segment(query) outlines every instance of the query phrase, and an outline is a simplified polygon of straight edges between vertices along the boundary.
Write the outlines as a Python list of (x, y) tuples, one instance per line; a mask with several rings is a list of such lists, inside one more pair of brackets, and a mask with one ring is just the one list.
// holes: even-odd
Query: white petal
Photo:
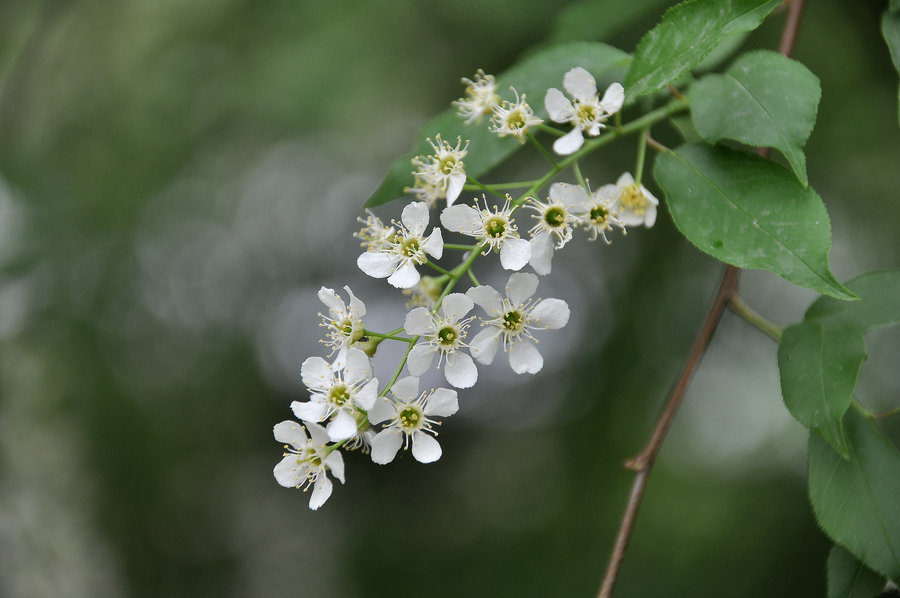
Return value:
[(468, 313), (474, 307), (474, 303), (472, 299), (463, 293), (451, 293), (444, 298), (441, 305), (441, 311), (445, 318), (449, 318), (453, 321), (457, 321)]
[(532, 238), (530, 242), (531, 248), (531, 254), (529, 259), (529, 263), (537, 274), (544, 275), (551, 273), (551, 263), (554, 251), (554, 248), (550, 233), (544, 232)]
[(290, 421), (283, 421), (273, 427), (274, 439), (279, 442), (292, 445), (294, 448), (299, 449), (305, 446), (308, 441), (308, 437), (302, 426), (296, 422)]
[(397, 258), (392, 254), (381, 252), (365, 252), (359, 256), (357, 263), (358, 267), (366, 274), (375, 278), (384, 278), (391, 275), (397, 263)]
[(409, 373), (414, 376), (421, 376), (428, 371), (433, 361), (435, 352), (429, 344), (421, 343), (412, 348), (408, 356), (407, 365)]
[(418, 377), (412, 376), (408, 376), (396, 381), (391, 388), (391, 391), (396, 398), (402, 401), (408, 402), (417, 397), (419, 393), (419, 381)]
[(617, 186), (622, 187), (628, 186), (634, 183), (634, 180), (632, 176), (629, 172), (625, 172), (617, 179), (616, 184)]
[(655, 204), (650, 203), (645, 207), (644, 222), (644, 227), (651, 228), (655, 224), (657, 213), (657, 209)]
[(568, 155), (573, 153), (580, 149), (584, 142), (583, 131), (578, 127), (574, 127), (570, 132), (556, 140), (553, 145), (553, 151), (560, 155)]
[(470, 343), (470, 352), (472, 356), (481, 363), (487, 365), (491, 365), (500, 344), (499, 336), (501, 331), (494, 327), (487, 327), (476, 335)]
[[(617, 214), (618, 219), (624, 225), (628, 227), (640, 226), (645, 224), (646, 218), (646, 209), (644, 215), (638, 215), (629, 210), (620, 209)], [(654, 210), (654, 222), (655, 220), (655, 208)]]
[(640, 189), (643, 194), (649, 203), (657, 207), (660, 201), (651, 193), (650, 193), (648, 189), (642, 185), (640, 185)]
[(567, 188), (567, 192), (561, 196), (560, 200), (569, 212), (577, 213), (585, 210), (585, 206), (589, 203), (590, 198), (586, 190), (582, 186), (568, 185)]
[(457, 391), (440, 387), (438, 388), (427, 398), (424, 409), (424, 414), (429, 416), (448, 417), (456, 413), (459, 408)]
[(401, 221), (414, 235), (421, 236), (424, 232), (428, 224), (429, 218), (428, 207), (425, 202), (413, 202), (405, 206), (401, 214)]
[(333, 383), (333, 374), (332, 367), (326, 360), (321, 357), (316, 356), (307, 358), (301, 365), (301, 378), (304, 384), (310, 389), (317, 391), (324, 391), (331, 387)]
[(341, 410), (337, 414), (333, 420), (327, 425), (326, 430), (331, 441), (335, 442), (351, 438), (356, 435), (357, 427), (357, 423), (353, 417), (347, 411)]
[(517, 271), (524, 267), (529, 261), (531, 253), (531, 245), (526, 239), (516, 238), (507, 238), (504, 241), (500, 251), (500, 259), (502, 267), (507, 270)]
[(601, 109), (608, 114), (612, 114), (619, 111), (623, 105), (625, 96), (623, 86), (619, 83), (616, 82), (611, 84), (606, 90), (601, 101)]
[(373, 461), (378, 464), (385, 464), (389, 463), (394, 459), (402, 444), (403, 439), (401, 433), (395, 429), (390, 428), (381, 431), (375, 437), (372, 442), (371, 456)]
[(527, 373), (533, 374), (539, 372), (543, 365), (543, 359), (535, 345), (528, 341), (523, 341), (516, 344), (509, 349), (509, 360), (511, 368), (518, 374)]
[(463, 173), (452, 174), (449, 178), (446, 195), (447, 205), (451, 207), (460, 194), (466, 181), (466, 175)]
[(350, 348), (345, 356), (344, 380), (347, 384), (354, 385), (371, 377), (372, 373), (372, 368), (368, 357), (362, 350), (355, 348)]
[(544, 99), (545, 107), (551, 120), (558, 123), (564, 123), (569, 121), (575, 114), (571, 101), (563, 95), (559, 89), (553, 88), (548, 89)]
[(457, 388), (470, 388), (476, 383), (478, 374), (477, 369), (471, 357), (467, 354), (461, 352), (457, 352), (448, 356), (446, 362), (444, 369), (444, 373), (447, 380), (451, 385)]
[(442, 454), (442, 450), (436, 439), (429, 435), (420, 431), (416, 431), (412, 437), (412, 453), (415, 459), (421, 463), (431, 463), (439, 460)]
[(377, 398), (373, 406), (367, 410), (367, 418), (371, 424), (377, 424), (392, 418), (396, 415), (396, 410), (393, 403), (384, 397)]
[(539, 282), (538, 277), (530, 273), (513, 273), (510, 277), (506, 287), (506, 291), (507, 297), (512, 304), (517, 306), (522, 304), (535, 293)]
[(357, 318), (361, 318), (365, 315), (366, 311), (364, 302), (359, 299), (354, 295), (349, 286), (345, 286), (344, 289), (348, 293), (350, 304), (350, 311), (353, 316)]
[(388, 277), (388, 281), (393, 287), (404, 289), (413, 287), (420, 280), (420, 276), (414, 265), (411, 261), (407, 261)]
[(445, 208), (441, 213), (440, 218), (441, 224), (447, 229), (455, 232), (459, 232), (471, 235), (481, 227), (481, 218), (478, 211), (472, 207), (464, 204), (460, 204)]
[(438, 260), (442, 257), (443, 249), (443, 242), (441, 228), (435, 227), (429, 237), (424, 239), (421, 245), (421, 249)]
[(596, 83), (594, 78), (588, 71), (581, 67), (575, 67), (567, 72), (564, 77), (563, 85), (567, 92), (574, 98), (580, 100), (592, 99), (597, 93)]
[(423, 307), (417, 307), (410, 311), (406, 316), (404, 328), (408, 335), (419, 335), (434, 332), (434, 322), (430, 311)]
[(335, 478), (339, 480), (342, 484), (345, 482), (344, 471), (344, 464), (341, 452), (338, 450), (333, 450), (326, 458), (324, 462)]
[(316, 510), (325, 503), (332, 493), (333, 484), (325, 475), (320, 475), (317, 479), (312, 493), (310, 499), (309, 508), (312, 510)]
[(312, 422), (317, 423), (323, 421), (327, 412), (328, 407), (324, 402), (314, 401), (302, 402), (294, 401), (291, 405), (292, 411), (297, 418), (306, 422)]
[(336, 294), (333, 289), (322, 286), (318, 292), (318, 297), (322, 303), (326, 305), (331, 311), (344, 312), (346, 307), (343, 301)]
[(291, 488), (297, 486), (300, 479), (297, 469), (299, 466), (297, 462), (297, 455), (293, 454), (288, 454), (274, 467), (273, 472), (274, 476), (279, 484), (284, 487)]
[(558, 329), (564, 327), (568, 322), (570, 315), (569, 307), (565, 301), (551, 298), (540, 301), (532, 310), (532, 317), (535, 318), (534, 327), (544, 327), (550, 329)]
[(502, 299), (499, 293), (489, 285), (483, 285), (481, 286), (473, 287), (467, 290), (466, 294), (490, 316), (498, 315), (502, 308)]
[(310, 435), (310, 443), (317, 446), (326, 444), (328, 441), (328, 437), (327, 433), (323, 427), (315, 423), (307, 423), (306, 427)]
[(354, 394), (354, 403), (360, 408), (368, 411), (374, 406), (377, 396), (378, 380), (374, 378), (364, 385), (360, 390)]

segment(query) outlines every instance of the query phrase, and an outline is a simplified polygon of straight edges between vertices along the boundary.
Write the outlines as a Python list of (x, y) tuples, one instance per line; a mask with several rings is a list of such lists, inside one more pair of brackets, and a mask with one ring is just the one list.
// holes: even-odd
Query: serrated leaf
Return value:
[(782, 152), (803, 185), (808, 186), (805, 155), (802, 150), (814, 126), (821, 92), (818, 78), (803, 65), (777, 53), (763, 50), (741, 55), (725, 73), (705, 76), (692, 87), (690, 95), (693, 121), (697, 130), (706, 141), (714, 144), (724, 138), (733, 139), (752, 146), (774, 147)]
[[(892, 2), (891, 9), (883, 14), (881, 27), (883, 36), (888, 46), (895, 69), (900, 73), (900, 16), (897, 12), (899, 8)], [(898, 122), (900, 122), (900, 90), (898, 90)], [(900, 5), (900, 2), (895, 3)]]
[(843, 546), (875, 572), (892, 579), (900, 579), (900, 467), (900, 454), (873, 422), (865, 418), (855, 410), (849, 410), (844, 421), (850, 459), (844, 459), (816, 434), (809, 434), (809, 493), (814, 512), (821, 527), (836, 542)]
[(850, 323), (864, 331), (879, 327), (900, 324), (900, 270), (886, 270), (866, 273), (851, 280), (846, 285), (853, 293), (860, 297), (861, 301), (853, 302), (838, 301), (827, 297), (818, 298), (808, 309), (803, 319), (809, 321), (813, 320), (828, 321), (829, 325), (838, 326)]
[(713, 2), (706, 0), (688, 0), (666, 11), (658, 25), (644, 35), (637, 46), (634, 59), (625, 81), (626, 104), (639, 97), (658, 91), (698, 64), (726, 38), (735, 33), (756, 29), (767, 15), (779, 4), (781, 0), (724, 0)]
[[(536, 115), (548, 119), (543, 100), (546, 92), (550, 87), (562, 88), (564, 73), (576, 66), (582, 66), (596, 77), (601, 91), (614, 80), (621, 81), (631, 57), (627, 54), (606, 44), (594, 42), (578, 42), (551, 47), (532, 54), (497, 77), (497, 90), (505, 99), (513, 99), (509, 85), (514, 86), (520, 95), (525, 94)], [(451, 107), (430, 121), (421, 129), (411, 152), (396, 159), (391, 165), (385, 178), (366, 203), (365, 207), (374, 207), (404, 196), (404, 189), (413, 183), (411, 159), (415, 156), (431, 154), (432, 150), (426, 139), (439, 133), (444, 140), (455, 143), (457, 136), (470, 142), (464, 162), (467, 174), (476, 178), (487, 172), (521, 148), (522, 144), (510, 137), (500, 138), (488, 130), (489, 125), (487, 116), (479, 123), (466, 124), (458, 115), (456, 107)]]
[(828, 259), (831, 241), (828, 215), (820, 198), (811, 188), (803, 188), (792, 173), (779, 165), (754, 155), (725, 148), (702, 145), (686, 145), (657, 157), (653, 174), (664, 192), (674, 222), (684, 236), (701, 250), (724, 262), (743, 268), (759, 268), (771, 271), (791, 282), (842, 299), (855, 298), (835, 278), (830, 270)]
[(835, 545), (830, 552), (827, 564), (828, 598), (875, 598), (885, 586), (885, 579), (867, 567), (841, 546)]
[(783, 398), (786, 406), (792, 415), (807, 427), (815, 430), (838, 452), (844, 457), (848, 457), (848, 451), (844, 437), (841, 422), (852, 400), (860, 369), (866, 355), (866, 347), (862, 332), (854, 326), (826, 327), (820, 322), (813, 321), (791, 326), (784, 331), (778, 350), (778, 360)]

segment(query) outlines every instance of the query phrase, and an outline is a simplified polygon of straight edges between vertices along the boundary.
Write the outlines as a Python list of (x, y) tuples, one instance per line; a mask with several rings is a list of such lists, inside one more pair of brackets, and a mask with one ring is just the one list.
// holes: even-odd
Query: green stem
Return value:
[(378, 396), (383, 397), (387, 395), (393, 385), (399, 377), (407, 361), (408, 355), (420, 337), (418, 335), (409, 339), (408, 346), (393, 375), (391, 378), (380, 392)]
[(529, 140), (548, 161), (555, 167), (557, 166), (557, 163), (553, 156), (537, 141), (533, 134), (529, 133), (528, 132), (527, 136)]
[(641, 131), (641, 132), (638, 144), (638, 151), (634, 179), (637, 184), (641, 184), (644, 167), (647, 143), (647, 139), (649, 132), (649, 127), (647, 127)]
[(729, 304), (730, 309), (747, 322), (758, 329), (777, 342), (781, 342), (780, 341), (784, 328), (768, 320), (753, 310), (743, 302), (740, 296), (736, 294), (731, 300)]
[[(364, 336), (372, 337), (403, 342), (408, 342), (411, 340), (409, 338), (396, 336), (396, 332), (386, 333), (379, 333), (371, 331), (366, 329), (363, 333)], [(402, 328), (395, 332), (403, 331)]]
[(471, 270), (466, 271), (469, 277), (476, 287), (477, 286), (481, 286), (480, 283)]
[(471, 185), (464, 185), (464, 189), (473, 185), (474, 185), (475, 189), (479, 189), (487, 192), (502, 198), (506, 196), (503, 194), (494, 187), (480, 182), (471, 177), (472, 176), (467, 175), (467, 180), (470, 181)]
[(580, 186), (582, 186), (587, 192), (588, 188), (586, 179), (584, 178), (580, 169), (580, 164), (576, 162), (572, 165), (573, 171)]
[(556, 137), (563, 137), (566, 133), (556, 128), (543, 123), (542, 123), (536, 127), (538, 130)]
[(452, 277), (452, 275), (450, 271), (446, 270), (435, 264), (429, 260), (429, 261), (426, 262), (426, 265), (439, 272), (442, 274), (447, 275)]
[(896, 408), (874, 415), (874, 419), (886, 419), (894, 416), (900, 414), (900, 407), (896, 407)]
[(469, 251), (477, 249), (480, 246), (476, 245), (469, 245), (451, 244), (445, 243), (443, 248), (447, 249)]

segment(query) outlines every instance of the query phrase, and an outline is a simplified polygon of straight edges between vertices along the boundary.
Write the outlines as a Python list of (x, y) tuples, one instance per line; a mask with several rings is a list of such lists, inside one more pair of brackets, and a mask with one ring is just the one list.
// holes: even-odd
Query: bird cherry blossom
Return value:
[(467, 345), (463, 342), (472, 317), (463, 319), (474, 307), (472, 299), (462, 293), (451, 293), (444, 298), (439, 309), (435, 314), (423, 307), (415, 308), (407, 314), (404, 327), (407, 334), (421, 336), (425, 341), (414, 346), (408, 355), (407, 366), (411, 375), (421, 376), (429, 369), (436, 354), (438, 358), (438, 367), (445, 361), (444, 374), (450, 385), (459, 388), (468, 388), (474, 385), (477, 380), (477, 368), (469, 355), (459, 350)]
[(415, 194), (430, 207), (434, 205), (438, 199), (446, 198), (447, 205), (452, 205), (461, 192), (466, 181), (465, 167), (463, 161), (467, 151), (468, 143), (461, 149), (462, 140), (458, 137), (456, 146), (452, 147), (437, 134), (434, 141), (427, 139), (428, 143), (432, 146), (434, 153), (428, 156), (417, 156), (412, 159), (412, 164), (418, 168), (413, 174), (415, 179), (414, 186), (406, 189), (407, 192)]
[(502, 98), (495, 92), (496, 85), (494, 75), (486, 75), (482, 69), (478, 69), (473, 79), (462, 78), (461, 82), (467, 86), (465, 90), (466, 97), (453, 101), (452, 105), (457, 106), (459, 116), (463, 118), (467, 124), (479, 121), (483, 115), (492, 113), (493, 107), (498, 105)]
[(533, 216), (538, 222), (528, 231), (531, 235), (531, 253), (529, 263), (539, 275), (550, 274), (554, 249), (562, 249), (572, 237), (572, 227), (580, 223), (579, 213), (584, 211), (584, 207), (588, 202), (588, 194), (582, 187), (563, 183), (554, 183), (551, 187), (547, 201), (543, 202), (529, 197), (524, 207), (535, 212)]
[(620, 191), (616, 185), (604, 185), (600, 189), (588, 194), (587, 200), (579, 210), (577, 214), (589, 235), (589, 240), (594, 241), (600, 236), (607, 245), (611, 243), (607, 236), (607, 232), (613, 227), (617, 227), (625, 233), (625, 225), (618, 219), (616, 211), (620, 195)]
[(373, 462), (380, 464), (386, 464), (392, 461), (401, 447), (408, 448), (411, 442), (413, 458), (422, 463), (430, 463), (438, 460), (442, 454), (442, 449), (434, 436), (438, 434), (432, 427), (438, 424), (433, 417), (449, 417), (458, 411), (458, 400), (456, 391), (443, 388), (439, 388), (430, 392), (419, 393), (419, 379), (413, 375), (399, 380), (390, 388), (395, 400), (380, 398), (369, 412), (368, 417), (371, 423), (376, 424), (387, 421), (387, 425), (373, 438), (371, 455)]
[(395, 233), (393, 226), (385, 226), (380, 219), (367, 209), (365, 220), (358, 216), (357, 221), (364, 225), (362, 229), (352, 235), (361, 240), (361, 246), (369, 251), (375, 251), (388, 248)]
[(536, 346), (537, 341), (532, 331), (563, 328), (568, 321), (570, 313), (567, 303), (559, 299), (545, 299), (533, 302), (531, 298), (537, 289), (539, 279), (533, 273), (512, 273), (506, 286), (506, 297), (502, 297), (495, 289), (486, 285), (470, 288), (466, 293), (489, 317), (482, 323), (485, 328), (470, 341), (470, 350), (473, 357), (482, 364), (491, 364), (500, 345), (508, 353), (510, 366), (517, 373), (536, 373), (542, 369), (543, 359)]
[(305, 360), (301, 367), (301, 375), (303, 382), (311, 392), (311, 399), (306, 402), (294, 401), (291, 405), (295, 417), (306, 422), (319, 423), (331, 418), (326, 428), (329, 439), (334, 442), (345, 440), (355, 437), (360, 423), (366, 416), (359, 410), (369, 410), (376, 400), (378, 382), (372, 375), (372, 369), (367, 354), (356, 348), (349, 348), (345, 357), (341, 356), (331, 364), (321, 357), (311, 357)]
[(490, 131), (496, 133), (500, 137), (511, 135), (517, 138), (520, 143), (524, 143), (524, 138), (530, 127), (543, 123), (541, 118), (535, 116), (532, 108), (526, 101), (526, 95), (522, 93), (521, 98), (515, 88), (511, 88), (517, 98), (515, 102), (504, 101), (502, 105), (496, 105), (492, 108), (494, 113), (491, 119), (492, 124)]
[(573, 99), (569, 100), (559, 89), (549, 88), (545, 96), (545, 107), (551, 119), (558, 123), (572, 123), (573, 127), (572, 131), (556, 140), (553, 145), (554, 151), (561, 155), (573, 154), (584, 144), (584, 136), (596, 136), (604, 126), (603, 121), (621, 109), (624, 101), (624, 89), (620, 83), (612, 83), (606, 90), (602, 99), (598, 98), (595, 78), (583, 67), (575, 67), (564, 75), (563, 86)]
[(292, 421), (283, 421), (273, 427), (274, 437), (278, 442), (285, 443), (285, 452), (282, 459), (274, 468), (273, 473), (277, 481), (281, 486), (307, 490), (313, 488), (309, 504), (309, 509), (316, 510), (324, 504), (332, 493), (332, 482), (327, 476), (328, 471), (343, 484), (344, 480), (344, 463), (340, 451), (327, 447), (328, 435), (323, 428), (315, 424), (308, 424), (304, 426)]
[(340, 351), (339, 356), (363, 336), (364, 327), (362, 319), (366, 312), (365, 304), (354, 295), (349, 286), (344, 287), (349, 297), (349, 307), (334, 290), (323, 286), (318, 292), (318, 298), (329, 310), (328, 315), (318, 314), (321, 319), (320, 327), (326, 327), (326, 339), (320, 341), (331, 348), (330, 356), (336, 351)]
[(388, 247), (363, 253), (357, 260), (358, 267), (367, 275), (377, 278), (386, 278), (392, 286), (403, 289), (413, 287), (421, 278), (415, 266), (427, 262), (427, 254), (439, 259), (443, 252), (443, 241), (440, 228), (435, 227), (429, 237), (422, 237), (429, 222), (428, 207), (425, 202), (412, 202), (403, 209), (398, 231)]
[(510, 204), (511, 199), (508, 194), (502, 209), (495, 205), (492, 212), (488, 207), (486, 199), (483, 194), (484, 208), (478, 207), (478, 199), (475, 197), (475, 207), (459, 204), (443, 209), (440, 218), (442, 225), (449, 230), (461, 233), (475, 238), (479, 245), (488, 243), (485, 253), (491, 250), (499, 251), (501, 264), (507, 270), (519, 270), (527, 264), (531, 254), (530, 242), (519, 237), (515, 223), (513, 222)]
[(619, 201), (618, 218), (626, 226), (638, 226), (642, 225), (648, 228), (652, 227), (655, 223), (659, 201), (640, 183), (635, 182), (631, 174), (625, 171), (618, 179), (616, 183), (619, 193)]

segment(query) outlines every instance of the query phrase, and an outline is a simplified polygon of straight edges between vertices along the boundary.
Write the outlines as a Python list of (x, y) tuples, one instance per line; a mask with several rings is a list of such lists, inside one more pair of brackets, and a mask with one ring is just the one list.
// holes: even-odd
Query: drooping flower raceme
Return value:
[(570, 311), (565, 301), (558, 299), (543, 299), (533, 303), (532, 298), (538, 286), (538, 277), (529, 273), (512, 273), (506, 286), (506, 297), (502, 297), (494, 288), (484, 285), (471, 288), (466, 293), (489, 317), (482, 322), (485, 328), (470, 341), (470, 350), (475, 360), (487, 365), (491, 364), (500, 345), (508, 353), (510, 366), (517, 373), (536, 373), (542, 369), (543, 359), (535, 344), (539, 341), (533, 337), (533, 331), (563, 328), (569, 320)]
[(452, 205), (461, 192), (466, 181), (465, 167), (463, 161), (467, 151), (468, 143), (461, 149), (462, 140), (458, 137), (456, 147), (451, 146), (437, 134), (434, 141), (426, 139), (434, 150), (434, 154), (427, 156), (417, 156), (412, 159), (412, 164), (418, 169), (412, 173), (415, 181), (413, 187), (407, 188), (406, 192), (415, 194), (431, 208), (438, 199), (446, 198), (447, 205)]
[(421, 376), (429, 369), (436, 354), (438, 358), (438, 368), (445, 361), (444, 374), (450, 384), (458, 388), (468, 388), (474, 385), (477, 380), (477, 368), (469, 355), (459, 350), (467, 346), (464, 341), (469, 323), (473, 318), (464, 318), (474, 306), (472, 299), (462, 293), (451, 293), (444, 298), (438, 311), (434, 313), (423, 307), (415, 308), (407, 314), (404, 327), (407, 334), (421, 336), (425, 341), (414, 346), (408, 355), (407, 366), (412, 376)]
[(483, 115), (492, 113), (493, 107), (499, 105), (501, 99), (495, 90), (496, 85), (494, 75), (485, 75), (482, 69), (478, 69), (473, 80), (464, 77), (460, 80), (467, 86), (465, 90), (466, 97), (453, 101), (453, 105), (458, 107), (458, 114), (469, 124), (479, 121)]
[(586, 202), (577, 214), (589, 235), (592, 242), (601, 236), (606, 244), (612, 243), (607, 236), (607, 232), (613, 227), (619, 227), (624, 233), (625, 225), (618, 219), (616, 211), (620, 195), (619, 187), (611, 185), (604, 185), (599, 189), (589, 194)]
[(490, 131), (496, 133), (500, 137), (511, 135), (515, 137), (522, 143), (530, 127), (543, 123), (541, 118), (535, 116), (532, 108), (526, 101), (525, 93), (520, 97), (515, 88), (511, 88), (517, 98), (515, 102), (504, 101), (502, 105), (493, 107), (492, 125)]
[(456, 391), (443, 388), (439, 388), (430, 393), (426, 392), (419, 393), (419, 381), (417, 377), (410, 376), (399, 380), (392, 387), (393, 401), (383, 397), (378, 400), (368, 414), (370, 422), (374, 424), (388, 422), (385, 428), (378, 432), (373, 440), (371, 456), (375, 463), (386, 464), (392, 461), (401, 447), (408, 447), (411, 441), (413, 458), (422, 463), (430, 463), (438, 460), (442, 453), (441, 447), (434, 437), (437, 433), (432, 427), (437, 424), (433, 417), (449, 417), (458, 411), (458, 400)]
[(349, 307), (334, 290), (323, 286), (318, 292), (318, 298), (329, 310), (328, 315), (318, 314), (322, 321), (319, 325), (326, 328), (326, 339), (320, 341), (331, 348), (329, 356), (336, 351), (340, 351), (339, 358), (355, 342), (363, 336), (364, 327), (362, 319), (366, 312), (365, 304), (356, 297), (348, 286), (344, 287), (349, 297)]
[(531, 235), (531, 253), (529, 263), (538, 274), (545, 275), (550, 273), (554, 249), (561, 249), (572, 237), (572, 227), (580, 223), (579, 213), (583, 213), (588, 202), (588, 194), (582, 187), (563, 183), (554, 183), (550, 189), (548, 200), (544, 203), (532, 197), (523, 205), (536, 213), (532, 216), (538, 221), (529, 231)]
[(273, 431), (276, 440), (285, 444), (286, 451), (281, 461), (275, 466), (273, 473), (278, 483), (286, 488), (294, 487), (305, 490), (313, 488), (309, 504), (310, 509), (317, 510), (332, 494), (332, 482), (327, 476), (327, 470), (343, 484), (344, 480), (344, 463), (340, 451), (329, 449), (326, 445), (328, 441), (328, 435), (322, 427), (315, 424), (308, 424), (304, 426), (292, 421), (284, 421), (274, 426)]
[(427, 262), (427, 254), (439, 259), (443, 252), (443, 241), (441, 231), (436, 226), (428, 237), (422, 237), (429, 222), (428, 207), (425, 202), (412, 202), (405, 207), (401, 216), (401, 223), (396, 234), (388, 247), (363, 253), (357, 260), (358, 267), (367, 275), (377, 278), (387, 278), (391, 285), (398, 288), (409, 288), (415, 285), (421, 278), (415, 266)]
[(501, 264), (507, 270), (519, 270), (527, 264), (531, 254), (531, 247), (528, 241), (520, 238), (512, 218), (510, 204), (511, 199), (508, 194), (502, 208), (494, 207), (493, 212), (488, 208), (486, 199), (482, 196), (485, 207), (479, 209), (477, 197), (475, 201), (475, 207), (460, 204), (445, 208), (442, 212), (440, 218), (442, 225), (449, 230), (461, 233), (475, 238), (479, 244), (488, 243), (487, 251), (499, 251)]
[(584, 144), (584, 136), (596, 136), (604, 126), (603, 121), (621, 109), (624, 101), (624, 89), (620, 83), (612, 83), (605, 92), (602, 99), (598, 98), (595, 79), (583, 67), (575, 67), (564, 75), (563, 86), (573, 99), (569, 100), (559, 89), (549, 88), (545, 96), (545, 106), (551, 119), (558, 123), (571, 123), (573, 127), (572, 131), (556, 140), (553, 145), (554, 151), (561, 155), (573, 154)]
[(619, 178), (616, 183), (619, 193), (618, 219), (626, 226), (638, 226), (642, 225), (648, 228), (652, 227), (655, 223), (659, 201), (641, 184), (635, 182), (631, 174), (625, 171)]
[(306, 422), (317, 423), (330, 419), (326, 429), (329, 439), (334, 442), (351, 439), (356, 436), (360, 423), (364, 421), (365, 415), (361, 410), (369, 410), (376, 400), (378, 382), (372, 375), (372, 369), (367, 354), (356, 348), (350, 348), (344, 357), (340, 357), (331, 364), (321, 357), (311, 357), (305, 360), (301, 367), (301, 375), (303, 382), (311, 392), (311, 399), (306, 402), (295, 401), (290, 405), (296, 417)]

